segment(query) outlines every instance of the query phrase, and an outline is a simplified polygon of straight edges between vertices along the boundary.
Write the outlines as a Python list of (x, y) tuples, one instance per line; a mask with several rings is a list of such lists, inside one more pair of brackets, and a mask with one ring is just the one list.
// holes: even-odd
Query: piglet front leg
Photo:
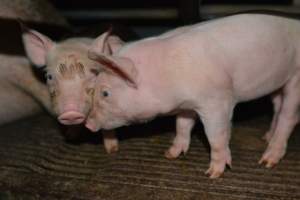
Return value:
[[(103, 141), (104, 147), (107, 153), (109, 154), (117, 152), (119, 149), (118, 144), (118, 140), (115, 134), (115, 132), (114, 130), (110, 130), (108, 131), (104, 131), (102, 132), (103, 136)], [(80, 134), (83, 130), (83, 127), (79, 125), (74, 125), (72, 126), (68, 126), (66, 131), (65, 134), (68, 140), (73, 140), (78, 138)]]
[(211, 150), (211, 156), (210, 154), (211, 159), (209, 169), (205, 173), (209, 175), (210, 178), (217, 178), (222, 175), (227, 164), (231, 168), (231, 155), (229, 147), (230, 134), (231, 130), (231, 120), (233, 108), (234, 107), (230, 101), (227, 104), (225, 98), (222, 102), (210, 102), (208, 106), (207, 106), (202, 110), (198, 112), (202, 120)]
[(110, 154), (112, 153), (116, 153), (119, 149), (118, 144), (118, 140), (115, 134), (115, 131), (113, 130), (106, 130), (102, 132), (103, 136), (103, 141), (106, 152)]
[(183, 151), (184, 155), (188, 151), (190, 143), (191, 131), (195, 123), (196, 117), (197, 117), (196, 113), (190, 112), (185, 112), (178, 114), (176, 120), (176, 135), (173, 141), (173, 143), (171, 147), (165, 152), (165, 157), (169, 159), (174, 159), (178, 157)]

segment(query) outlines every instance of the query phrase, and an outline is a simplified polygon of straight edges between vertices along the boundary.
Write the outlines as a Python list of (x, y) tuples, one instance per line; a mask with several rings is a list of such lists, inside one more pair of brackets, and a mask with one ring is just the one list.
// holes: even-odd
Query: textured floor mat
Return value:
[(149, 125), (119, 130), (119, 134), (128, 135), (120, 143), (120, 152), (113, 155), (107, 155), (99, 142), (99, 135), (88, 133), (84, 139), (77, 144), (70, 144), (65, 141), (55, 120), (43, 115), (4, 126), (0, 128), (0, 199), (152, 199), (258, 199), (300, 199), (300, 149), (299, 130), (296, 130), (291, 139), (287, 154), (280, 164), (271, 170), (261, 167), (257, 163), (265, 147), (265, 143), (260, 138), (267, 129), (269, 120), (264, 118), (255, 119), (234, 124), (231, 146), (233, 162), (232, 170), (227, 169), (224, 176), (216, 180), (210, 180), (204, 175), (209, 163), (209, 152), (200, 127), (194, 131), (191, 147), (187, 155), (171, 161), (164, 158), (163, 153), (169, 146), (174, 133), (169, 131), (173, 129), (160, 128), (165, 123), (170, 125), (170, 121), (163, 121), (155, 122)]

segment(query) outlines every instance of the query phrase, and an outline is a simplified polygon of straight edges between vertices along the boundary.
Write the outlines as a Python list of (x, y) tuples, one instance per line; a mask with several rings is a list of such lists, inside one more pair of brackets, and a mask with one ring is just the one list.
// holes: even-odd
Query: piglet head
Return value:
[(93, 64), (88, 62), (87, 60), (81, 57), (81, 54), (74, 53), (67, 55), (60, 59), (53, 60), (53, 62), (57, 62), (58, 68), (55, 70), (51, 69), (47, 70), (47, 82), (53, 107), (57, 114), (58, 119), (61, 123), (66, 125), (75, 124), (79, 124), (83, 122), (86, 118), (90, 110), (92, 105), (92, 101), (94, 90), (94, 84), (96, 75), (92, 73), (99, 73), (91, 71)]
[(136, 109), (135, 101), (138, 89), (137, 76), (138, 78), (138, 72), (133, 63), (129, 58), (113, 56), (109, 56), (102, 54), (98, 54), (90, 50), (89, 54), (89, 58), (98, 62), (104, 66), (104, 72), (98, 75), (95, 86), (95, 91), (94, 95), (93, 108), (88, 117), (86, 123), (86, 127), (92, 131), (97, 131), (100, 129), (112, 129), (129, 124)]
[[(45, 66), (46, 78), (54, 111), (61, 123), (66, 125), (83, 123), (91, 109), (94, 90), (94, 85), (97, 75), (103, 70), (100, 64), (88, 58), (88, 50), (92, 42), (78, 38), (69, 39), (60, 43), (56, 43), (46, 36), (34, 30), (26, 29), (23, 33), (22, 37), (26, 52), (31, 62), (37, 67), (41, 67)], [(109, 44), (111, 40), (115, 44), (122, 45), (121, 40), (114, 36), (110, 38), (109, 32), (104, 35), (102, 43)], [(112, 50), (107, 44), (106, 48), (101, 51), (101, 53), (110, 54)]]

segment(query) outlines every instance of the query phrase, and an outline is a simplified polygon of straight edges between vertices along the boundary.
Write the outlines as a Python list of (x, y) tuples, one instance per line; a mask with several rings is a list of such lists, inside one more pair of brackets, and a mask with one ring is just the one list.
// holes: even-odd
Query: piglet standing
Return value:
[[(22, 37), (26, 53), (31, 62), (37, 67), (40, 68), (45, 66), (47, 84), (49, 89), (52, 104), (52, 108), (61, 123), (65, 125), (69, 125), (80, 124), (84, 122), (91, 108), (94, 89), (94, 82), (96, 75), (102, 71), (98, 66), (99, 64), (89, 59), (88, 58), (88, 49), (93, 40), (90, 38), (70, 38), (61, 42), (54, 42), (48, 37), (34, 30), (30, 30), (23, 25), (23, 33)], [(105, 148), (108, 153), (114, 152), (118, 150), (118, 142), (113, 131), (104, 131), (103, 135)], [(111, 36), (107, 39), (110, 45), (110, 49), (107, 48), (105, 51), (112, 51), (116, 48), (118, 48), (124, 43), (116, 36)], [(76, 130), (72, 129), (72, 131), (78, 131), (78, 129)]]
[(167, 158), (174, 158), (188, 151), (190, 140), (190, 132), (193, 127), (197, 116), (202, 120), (211, 149), (211, 159), (209, 168), (206, 173), (212, 178), (219, 177), (223, 172), (226, 165), (231, 165), (231, 156), (229, 145), (233, 109), (237, 103), (247, 101), (271, 94), (274, 105), (274, 115), (271, 127), (265, 136), (268, 146), (259, 163), (265, 163), (267, 167), (272, 167), (285, 155), (288, 139), (294, 127), (298, 121), (298, 108), (300, 100), (300, 22), (292, 19), (276, 16), (260, 14), (241, 14), (205, 23), (182, 28), (177, 31), (127, 44), (111, 55), (104, 52), (104, 48), (107, 44), (108, 33), (101, 35), (94, 42), (89, 52), (89, 57), (106, 67), (106, 72), (98, 75), (95, 89), (93, 109), (86, 123), (86, 127), (93, 131), (101, 129), (111, 129), (136, 122), (147, 121), (159, 115), (170, 114), (177, 114), (176, 125), (176, 136), (172, 145), (166, 153)]

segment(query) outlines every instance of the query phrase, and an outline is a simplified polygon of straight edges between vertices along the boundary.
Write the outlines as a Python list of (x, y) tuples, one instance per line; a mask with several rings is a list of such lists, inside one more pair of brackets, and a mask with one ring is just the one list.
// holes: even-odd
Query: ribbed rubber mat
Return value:
[(84, 142), (77, 144), (70, 144), (65, 141), (58, 126), (54, 120), (46, 116), (40, 116), (11, 124), (0, 128), (0, 199), (115, 199), (229, 199), (300, 199), (300, 142), (297, 129), (293, 135), (287, 154), (280, 164), (273, 169), (266, 169), (257, 163), (265, 147), (265, 143), (260, 138), (268, 126), (269, 120), (256, 120), (235, 124), (233, 129), (231, 146), (233, 162), (233, 168), (226, 171), (223, 177), (215, 180), (210, 180), (204, 175), (209, 163), (209, 153), (201, 128), (194, 131), (192, 143), (188, 154), (171, 161), (164, 158), (163, 153), (170, 145), (174, 133), (158, 128), (151, 129), (151, 125), (137, 128), (129, 128), (125, 130), (120, 130), (118, 134), (127, 134), (131, 132), (136, 132), (133, 136), (123, 139), (120, 143), (120, 152), (113, 155), (106, 154), (101, 143), (93, 143), (100, 138), (91, 133)]

